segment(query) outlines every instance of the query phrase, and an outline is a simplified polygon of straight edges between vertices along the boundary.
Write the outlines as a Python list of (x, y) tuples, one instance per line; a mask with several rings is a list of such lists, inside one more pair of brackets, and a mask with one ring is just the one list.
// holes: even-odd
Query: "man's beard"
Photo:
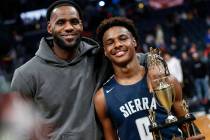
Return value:
[(75, 50), (79, 44), (81, 40), (81, 37), (80, 37), (76, 39), (74, 44), (67, 44), (64, 40), (57, 36), (52, 37), (54, 38), (54, 42), (58, 45), (57, 46), (64, 50), (69, 51)]

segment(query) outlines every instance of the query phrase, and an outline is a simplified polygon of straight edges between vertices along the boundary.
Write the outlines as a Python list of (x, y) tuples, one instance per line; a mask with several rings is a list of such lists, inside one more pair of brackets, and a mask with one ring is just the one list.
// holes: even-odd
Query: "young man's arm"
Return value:
[(102, 87), (101, 89), (98, 90), (94, 98), (94, 101), (96, 112), (101, 123), (103, 128), (104, 136), (105, 140), (118, 140), (116, 131), (113, 126), (110, 118), (107, 116), (106, 111), (106, 106), (105, 99)]
[[(175, 98), (172, 108), (172, 110), (174, 113), (178, 118), (181, 117), (185, 116), (187, 112), (186, 111), (183, 106), (182, 100), (183, 102), (182, 93), (182, 89), (180, 84), (176, 78), (172, 76), (170, 76), (170, 81), (171, 81), (175, 91)], [(191, 136), (193, 137), (186, 138), (186, 140), (204, 140), (205, 138), (205, 136), (201, 134), (198, 133), (196, 136)], [(186, 133), (186, 131), (185, 127), (181, 126), (181, 131), (182, 129), (183, 133)], [(196, 127), (194, 124), (193, 125)], [(197, 129), (198, 131), (198, 128)]]

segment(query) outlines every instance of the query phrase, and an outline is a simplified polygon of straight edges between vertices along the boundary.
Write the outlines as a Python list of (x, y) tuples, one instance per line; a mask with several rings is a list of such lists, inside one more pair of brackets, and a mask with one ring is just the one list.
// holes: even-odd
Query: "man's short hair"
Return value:
[(78, 4), (72, 1), (68, 0), (59, 0), (54, 2), (48, 7), (47, 11), (46, 16), (47, 21), (50, 21), (50, 18), (53, 10), (56, 8), (63, 6), (71, 6), (75, 8), (78, 12), (81, 19), (83, 19), (82, 13), (81, 9)]
[(107, 19), (106, 19), (101, 22), (97, 29), (96, 33), (98, 42), (102, 45), (103, 45), (103, 36), (106, 31), (110, 28), (114, 26), (120, 26), (124, 27), (129, 30), (134, 37), (138, 45), (139, 45), (139, 39), (137, 31), (133, 22), (133, 21), (125, 17), (112, 17)]

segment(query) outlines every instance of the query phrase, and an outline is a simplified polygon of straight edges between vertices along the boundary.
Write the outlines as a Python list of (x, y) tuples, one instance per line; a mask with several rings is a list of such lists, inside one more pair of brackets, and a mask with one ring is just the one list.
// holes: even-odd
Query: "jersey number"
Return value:
[(153, 137), (151, 132), (149, 132), (149, 128), (150, 122), (148, 118), (149, 117), (145, 117), (141, 118), (135, 120), (137, 121), (135, 121), (139, 134), (141, 140), (153, 140)]

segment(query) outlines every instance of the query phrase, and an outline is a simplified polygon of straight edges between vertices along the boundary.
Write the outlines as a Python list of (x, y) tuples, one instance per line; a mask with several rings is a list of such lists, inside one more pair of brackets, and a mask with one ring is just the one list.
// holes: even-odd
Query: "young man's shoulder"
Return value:
[(147, 53), (138, 53), (136, 54), (140, 64), (144, 66), (146, 66), (147, 62)]

